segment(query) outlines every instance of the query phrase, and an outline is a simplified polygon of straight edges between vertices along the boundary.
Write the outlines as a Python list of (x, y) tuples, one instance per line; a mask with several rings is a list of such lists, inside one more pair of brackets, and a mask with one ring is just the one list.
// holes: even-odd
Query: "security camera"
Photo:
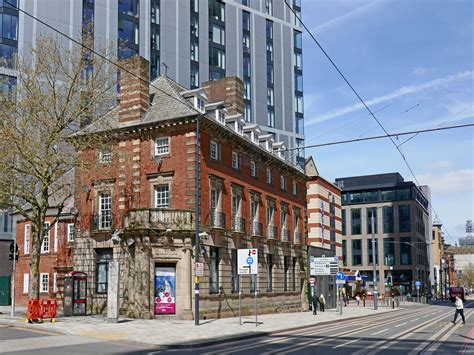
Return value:
[(201, 232), (200, 231), (199, 236), (203, 238), (207, 238), (209, 235), (209, 234), (205, 232)]

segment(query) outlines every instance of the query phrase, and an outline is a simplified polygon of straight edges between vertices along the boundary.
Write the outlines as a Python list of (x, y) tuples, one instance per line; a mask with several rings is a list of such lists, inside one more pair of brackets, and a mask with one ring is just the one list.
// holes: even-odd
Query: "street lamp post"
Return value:
[(375, 246), (375, 229), (374, 212), (372, 211), (371, 217), (371, 221), (372, 241), (372, 248), (373, 268), (373, 273), (374, 293), (374, 310), (378, 310), (378, 299), (377, 284), (376, 267)]

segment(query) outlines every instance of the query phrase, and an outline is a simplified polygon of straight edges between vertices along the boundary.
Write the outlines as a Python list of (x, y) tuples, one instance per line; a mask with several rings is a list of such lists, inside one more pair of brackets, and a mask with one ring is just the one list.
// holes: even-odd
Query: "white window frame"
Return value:
[[(49, 285), (50, 277), (49, 273), (40, 273), (40, 293), (49, 293)], [(43, 281), (47, 280), (47, 282), (46, 283)], [(47, 287), (44, 287), (45, 286)]]
[[(41, 246), (41, 254), (49, 254), (50, 252), (50, 234), (51, 230), (49, 229), (47, 233), (44, 236)], [(45, 222), (44, 224), (48, 226), (47, 228), (49, 228), (50, 224), (50, 222)]]
[(205, 113), (205, 103), (203, 99), (197, 96), (195, 96), (194, 99), (194, 105), (196, 109), (202, 113)]
[(155, 156), (165, 156), (170, 154), (170, 137), (159, 137), (155, 139), (155, 145), (154, 143), (155, 151)]
[(31, 229), (31, 224), (25, 224), (24, 229), (24, 254), (27, 255), (28, 255), (30, 251), (30, 247)]
[[(219, 144), (216, 142), (212, 140), (210, 142), (210, 158), (217, 161), (218, 159), (219, 161)], [(215, 149), (213, 148), (214, 146), (215, 148)]]
[(100, 164), (110, 164), (112, 161), (112, 150), (109, 148), (103, 148), (99, 150), (99, 154), (98, 159)]
[[(98, 208), (99, 214), (98, 226), (99, 230), (104, 230), (111, 229), (113, 224), (112, 195), (111, 191), (104, 190), (99, 193), (97, 197), (98, 197)], [(104, 207), (110, 207), (108, 208), (102, 208)]]
[(284, 175), (280, 175), (280, 189), (284, 191), (286, 190), (286, 177)]
[(236, 170), (239, 170), (239, 156), (238, 152), (234, 151), (232, 151), (232, 168)]
[(250, 162), (250, 173), (251, 177), (257, 178), (257, 165), (256, 161), (252, 160)]
[(57, 283), (57, 273), (55, 273), (57, 272), (53, 273), (53, 292), (56, 293), (58, 292)]
[(271, 168), (268, 168), (267, 166), (266, 171), (266, 180), (267, 184), (272, 184), (273, 181), (272, 176), (272, 172)]
[[(162, 184), (158, 185), (154, 185), (155, 206), (155, 208), (169, 208), (170, 206), (170, 189), (168, 184)], [(157, 202), (162, 201), (167, 202), (165, 203), (159, 203)], [(157, 191), (160, 190), (163, 189), (163, 191)]]
[(29, 290), (29, 273), (25, 273), (24, 275), (23, 273), (23, 292), (24, 294), (28, 294)]
[(71, 223), (67, 224), (67, 242), (73, 242), (74, 240), (74, 223)]
[(59, 240), (58, 229), (58, 222), (56, 222), (54, 228), (54, 232), (55, 234), (54, 239), (54, 243), (53, 247), (54, 253), (57, 253), (58, 251), (58, 244)]

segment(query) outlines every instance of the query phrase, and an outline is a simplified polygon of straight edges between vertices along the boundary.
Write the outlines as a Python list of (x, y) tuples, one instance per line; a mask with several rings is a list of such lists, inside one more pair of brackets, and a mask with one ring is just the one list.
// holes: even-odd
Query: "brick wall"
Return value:
[[(64, 287), (64, 277), (65, 273), (72, 271), (72, 263), (74, 251), (74, 242), (67, 242), (67, 226), (74, 223), (72, 218), (68, 217), (60, 220), (56, 228), (54, 224), (50, 231), (49, 246), (49, 253), (41, 253), (39, 272), (49, 274), (49, 292), (40, 294), (40, 299), (56, 299), (60, 307), (62, 306)], [(15, 275), (15, 298), (18, 306), (26, 306), (29, 297), (27, 292), (24, 292), (24, 275), (29, 274), (30, 264), (30, 256), (32, 245), (32, 235), (30, 229), (30, 234), (29, 253), (25, 254), (25, 225), (31, 225), (30, 221), (22, 220), (17, 223), (16, 230), (16, 236), (19, 249), (19, 258), (16, 266)], [(54, 274), (56, 273), (56, 279), (57, 291), (54, 290)], [(45, 222), (51, 222), (54, 217), (47, 217)], [(55, 249), (55, 242), (57, 246)]]

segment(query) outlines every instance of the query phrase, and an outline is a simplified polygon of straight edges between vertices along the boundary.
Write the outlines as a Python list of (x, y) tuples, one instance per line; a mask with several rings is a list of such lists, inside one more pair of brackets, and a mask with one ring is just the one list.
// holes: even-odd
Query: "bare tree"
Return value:
[[(70, 139), (71, 135), (89, 125), (103, 124), (104, 117), (115, 102), (116, 92), (116, 69), (104, 59), (110, 57), (109, 48), (95, 49), (105, 57), (96, 55), (78, 45), (70, 48), (69, 43), (61, 42), (59, 38), (51, 36), (38, 36), (33, 46), (21, 57), (15, 58), (15, 62), (8, 65), (11, 69), (12, 77), (1, 76), (0, 88), (10, 88), (0, 93), (0, 204), (11, 208), (31, 222), (32, 247), (31, 252), (29, 298), (39, 299), (39, 267), (42, 243), (45, 235), (56, 222), (64, 210), (66, 201), (72, 197), (74, 192), (74, 169), (86, 170), (95, 168), (75, 158), (76, 151), (103, 143), (104, 137), (91, 135), (81, 139)], [(49, 227), (44, 223), (46, 215), (54, 208), (55, 213)], [(93, 46), (93, 40), (84, 33), (83, 44), (89, 48)], [(16, 85), (11, 85), (14, 77), (16, 77)]]

